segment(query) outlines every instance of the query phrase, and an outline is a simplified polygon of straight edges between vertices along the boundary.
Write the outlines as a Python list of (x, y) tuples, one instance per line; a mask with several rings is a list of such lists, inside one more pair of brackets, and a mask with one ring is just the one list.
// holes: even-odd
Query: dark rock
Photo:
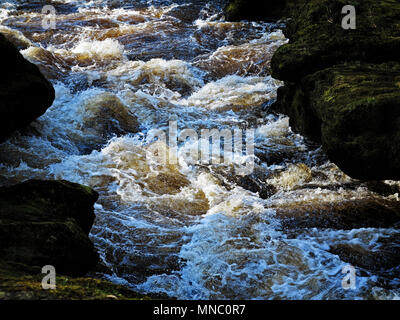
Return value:
[[(296, 10), (291, 11), (293, 19), (289, 22), (284, 34), (290, 39), (289, 43), (279, 48), (274, 55), (271, 62), (272, 76), (277, 79), (293, 82), (300, 80), (304, 76), (328, 67), (350, 61), (360, 61), (374, 63), (381, 63), (389, 61), (400, 61), (400, 31), (398, 27), (400, 14), (400, 3), (396, 1), (383, 0), (379, 1), (369, 0), (358, 1), (338, 0), (308, 0), (305, 5), (299, 4)], [(354, 5), (356, 9), (356, 30), (346, 30), (342, 28), (342, 8), (346, 5)]]
[[(77, 278), (73, 278), (57, 274), (56, 279), (56, 290), (43, 290), (41, 283), (44, 276), (39, 269), (34, 272), (25, 269), (19, 265), (0, 262), (0, 300), (94, 300), (147, 300), (151, 298), (135, 292), (127, 288), (104, 280), (91, 277)], [(167, 300), (170, 297), (159, 297)]]
[(225, 17), (227, 21), (255, 20), (272, 21), (288, 16), (290, 9), (294, 7), (295, 4), (300, 2), (300, 0), (265, 0), (261, 1), (253, 0), (231, 0), (225, 8), (224, 11)]
[(0, 140), (6, 137), (15, 130), (24, 127), (41, 115), (51, 106), (55, 97), (54, 89), (39, 71), (38, 67), (24, 59), (17, 49), (0, 33), (0, 66), (2, 71), (0, 81)]
[[(270, 109), (289, 115), (292, 129), (308, 138), (321, 143), (330, 160), (351, 177), (364, 180), (400, 179), (400, 125), (399, 89), (400, 53), (400, 2), (385, 0), (378, 1), (313, 0), (297, 2), (297, 10), (290, 9), (291, 18), (284, 33), (291, 41), (275, 52), (271, 62), (272, 77), (286, 81), (285, 86), (279, 89), (277, 101)], [(346, 30), (342, 28), (342, 8), (346, 5), (354, 5), (356, 9), (356, 30)]]
[(365, 180), (400, 179), (400, 63), (374, 64), (358, 64), (354, 63), (335, 66), (304, 77), (300, 83), (287, 85), (278, 91), (278, 100), (273, 108), (289, 116), (292, 129), (322, 143), (323, 148), (331, 161), (338, 165), (345, 173), (354, 178)]
[(0, 249), (0, 256), (2, 261), (24, 264), (30, 267), (41, 267), (45, 265), (53, 265), (58, 273), (70, 275), (83, 275), (96, 265), (98, 257), (93, 245), (88, 236), (95, 217), (93, 206), (98, 197), (97, 193), (87, 187), (65, 181), (46, 181), (32, 180), (14, 186), (0, 188), (0, 241), (2, 245)]
[(219, 179), (223, 186), (229, 190), (233, 189), (236, 185), (241, 187), (254, 193), (258, 193), (261, 199), (266, 199), (270, 197), (276, 193), (276, 188), (272, 185), (265, 182), (268, 178), (268, 174), (266, 174), (263, 168), (256, 167), (252, 173), (248, 175), (243, 176), (235, 174), (233, 167), (229, 171), (216, 167), (211, 169), (212, 174)]
[(357, 244), (339, 244), (331, 246), (329, 251), (334, 254), (338, 255), (340, 259), (357, 267), (363, 268), (369, 271), (376, 272), (388, 270), (396, 267), (399, 265), (400, 257), (400, 245), (398, 239), (390, 239), (394, 242), (381, 244), (378, 250), (369, 250)]
[(300, 231), (306, 228), (317, 228), (322, 229), (326, 228), (342, 230), (349, 230), (363, 228), (388, 228), (393, 227), (400, 222), (400, 205), (398, 201), (372, 197), (367, 199), (359, 199), (336, 202), (310, 202), (299, 204), (295, 203), (274, 208), (276, 211), (276, 217), (281, 220), (282, 226), (285, 230)]

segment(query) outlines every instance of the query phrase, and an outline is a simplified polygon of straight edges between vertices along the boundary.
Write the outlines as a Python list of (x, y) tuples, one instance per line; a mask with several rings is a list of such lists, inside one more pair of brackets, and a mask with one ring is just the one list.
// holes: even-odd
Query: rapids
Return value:
[[(44, 30), (41, 23), (44, 16), (41, 11), (47, 1), (2, 0), (0, 6), (0, 31), (12, 37), (26, 59), (37, 64), (56, 89), (56, 99), (52, 107), (26, 130), (16, 133), (0, 146), (0, 185), (8, 185), (30, 179), (64, 179), (90, 186), (101, 194), (95, 208), (97, 217), (90, 235), (101, 256), (102, 266), (97, 275), (144, 293), (167, 295), (181, 299), (392, 299), (400, 296), (400, 269), (396, 267), (384, 273), (358, 268), (356, 290), (342, 289), (342, 268), (348, 264), (330, 250), (333, 245), (350, 245), (376, 251), (387, 241), (395, 241), (400, 247), (398, 227), (346, 229), (332, 226), (318, 227), (286, 225), (281, 218), (289, 211), (326, 215), (349, 202), (378, 201), (399, 201), (397, 192), (379, 196), (360, 182), (349, 178), (328, 160), (320, 148), (291, 131), (287, 117), (268, 112), (268, 107), (282, 84), (268, 74), (270, 60), (275, 50), (287, 41), (281, 31), (282, 25), (252, 22), (226, 23), (222, 16), (223, 0), (157, 0), (151, 1), (63, 0), (53, 1), (57, 12), (55, 29)], [(152, 145), (143, 139), (152, 128), (167, 130), (169, 121), (176, 121), (180, 130), (251, 128), (255, 130), (255, 172), (246, 179), (234, 173), (230, 164), (188, 165), (181, 159), (175, 164), (163, 165), (151, 152)], [(184, 150), (189, 142), (179, 143), (178, 150)], [(386, 181), (388, 186), (398, 186), (398, 182)]]

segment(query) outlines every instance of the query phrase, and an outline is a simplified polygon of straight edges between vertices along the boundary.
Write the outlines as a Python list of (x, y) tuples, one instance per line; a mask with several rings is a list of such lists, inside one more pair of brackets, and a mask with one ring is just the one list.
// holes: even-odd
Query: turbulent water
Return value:
[[(222, 9), (225, 1), (148, 1), (64, 0), (54, 1), (57, 12), (55, 29), (42, 29), (42, 8), (46, 1), (1, 0), (0, 9), (0, 31), (13, 38), (24, 56), (38, 66), (55, 87), (56, 99), (52, 107), (28, 128), (0, 145), (0, 183), (5, 186), (32, 178), (49, 179), (64, 179), (91, 186), (101, 194), (95, 208), (97, 217), (91, 235), (103, 262), (102, 276), (147, 294), (163, 294), (182, 299), (391, 299), (398, 297), (400, 284), (398, 267), (383, 273), (357, 268), (356, 289), (342, 289), (343, 267), (348, 264), (331, 251), (332, 246), (345, 245), (376, 251), (388, 241), (400, 238), (397, 228), (364, 228), (349, 230), (330, 226), (308, 227), (307, 218), (304, 226), (283, 219), (294, 212), (298, 215), (328, 215), (345, 204), (367, 201), (398, 201), (398, 194), (377, 195), (358, 182), (352, 180), (326, 159), (322, 151), (291, 131), (288, 118), (268, 112), (269, 101), (273, 101), (281, 83), (269, 76), (269, 62), (275, 49), (287, 42), (281, 31), (282, 25), (250, 22), (232, 23), (223, 21)], [(154, 144), (143, 138), (152, 128), (167, 130), (170, 121), (176, 121), (180, 130), (251, 128), (255, 129), (255, 166), (253, 175), (246, 177), (236, 174), (231, 164), (186, 164), (180, 157), (177, 164), (164, 165), (151, 151)], [(185, 150), (189, 141), (178, 145), (179, 150)]]

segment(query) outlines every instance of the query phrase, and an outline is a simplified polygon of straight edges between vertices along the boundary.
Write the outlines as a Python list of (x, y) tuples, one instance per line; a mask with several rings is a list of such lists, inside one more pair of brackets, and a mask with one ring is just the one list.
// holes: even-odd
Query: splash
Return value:
[[(53, 83), (56, 90), (56, 101), (44, 115), (0, 145), (0, 183), (5, 186), (32, 178), (49, 179), (65, 179), (93, 187), (101, 194), (96, 206), (96, 220), (90, 235), (99, 252), (106, 271), (100, 275), (145, 293), (162, 293), (182, 299), (392, 299), (399, 296), (399, 269), (388, 257), (395, 256), (399, 233), (391, 214), (399, 211), (398, 182), (387, 181), (373, 190), (361, 182), (352, 180), (326, 159), (322, 150), (291, 131), (288, 118), (267, 111), (282, 83), (269, 76), (270, 59), (277, 48), (286, 42), (279, 25), (265, 23), (225, 22), (221, 13), (223, 1), (158, 1), (58, 0), (57, 28), (52, 31), (41, 29), (41, 6), (30, 1), (9, 1), (0, 3), (0, 30), (16, 44), (26, 58), (36, 64)], [(202, 163), (185, 161), (192, 144), (190, 140), (177, 142), (176, 163), (161, 161), (158, 150), (170, 155), (174, 151), (167, 141), (148, 141), (144, 138), (153, 129), (167, 131), (170, 121), (176, 122), (178, 130), (191, 129), (199, 133), (204, 129), (255, 129), (254, 171), (249, 176), (236, 174), (232, 163)], [(357, 290), (344, 291), (341, 285), (343, 267), (356, 255), (364, 257), (357, 269)], [(379, 209), (388, 220), (381, 227), (367, 225), (374, 217), (356, 215)], [(386, 268), (384, 272), (370, 267), (378, 262)]]

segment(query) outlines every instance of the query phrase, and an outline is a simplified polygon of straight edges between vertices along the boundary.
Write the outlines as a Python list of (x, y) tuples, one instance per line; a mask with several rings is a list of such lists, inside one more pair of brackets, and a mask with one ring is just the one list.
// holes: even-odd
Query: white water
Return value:
[[(172, 1), (84, 1), (64, 0), (56, 20), (57, 30), (44, 32), (41, 28), (40, 6), (18, 9), (18, 5), (29, 1), (9, 1), (0, 3), (0, 32), (6, 31), (20, 41), (22, 54), (41, 68), (54, 84), (57, 96), (53, 106), (24, 133), (18, 133), (0, 146), (1, 184), (11, 184), (32, 178), (65, 179), (91, 186), (101, 194), (96, 207), (96, 220), (91, 235), (104, 263), (111, 270), (101, 276), (145, 293), (161, 293), (183, 299), (353, 299), (367, 298), (392, 299), (399, 294), (398, 269), (391, 270), (384, 275), (357, 269), (357, 290), (344, 290), (341, 285), (342, 267), (348, 263), (329, 251), (335, 244), (349, 244), (377, 250), (384, 239), (398, 238), (398, 229), (363, 228), (350, 230), (308, 228), (292, 232), (283, 226), (278, 212), (307, 205), (313, 208), (339, 207), (346, 202), (380, 197), (362, 186), (347, 188), (353, 181), (327, 160), (319, 148), (308, 145), (303, 138), (290, 130), (288, 118), (263, 112), (263, 104), (274, 99), (280, 83), (269, 76), (267, 67), (275, 48), (287, 42), (278, 26), (264, 23), (225, 23), (220, 14), (223, 1), (208, 2)], [(150, 155), (151, 146), (142, 137), (153, 128), (166, 130), (169, 121), (177, 121), (180, 129), (253, 127), (256, 131), (256, 173), (264, 183), (275, 187), (275, 193), (263, 198), (235, 183), (231, 168), (221, 165), (206, 166), (164, 165)], [(398, 201), (397, 194), (392, 194), (386, 200)], [(386, 276), (390, 285), (382, 286)], [(140, 132), (134, 133), (138, 123)]]

